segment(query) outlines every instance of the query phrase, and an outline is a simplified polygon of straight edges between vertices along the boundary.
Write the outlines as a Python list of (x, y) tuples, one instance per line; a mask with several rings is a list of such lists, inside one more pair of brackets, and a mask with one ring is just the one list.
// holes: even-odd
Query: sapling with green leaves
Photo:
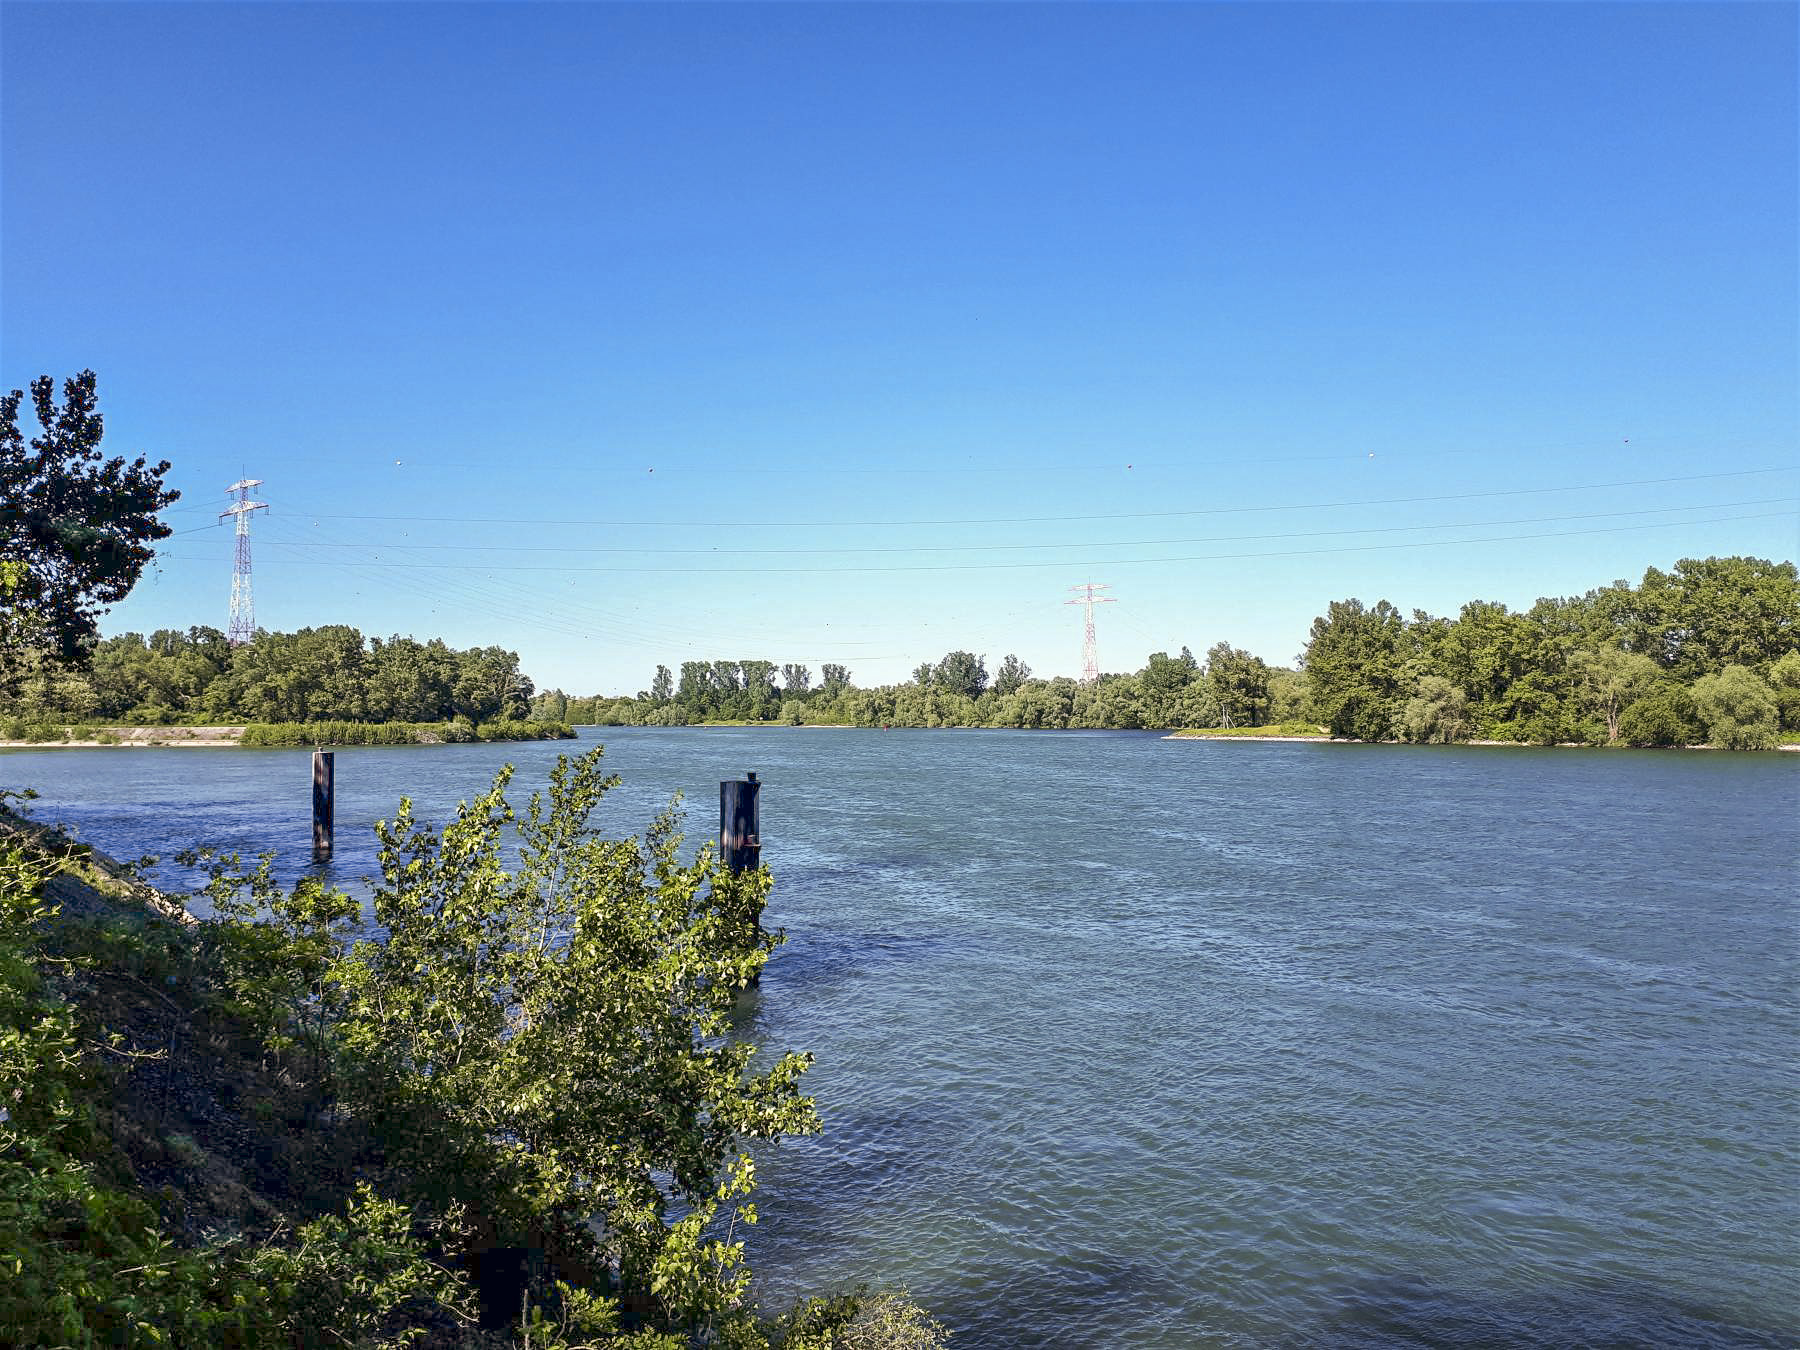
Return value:
[(385, 935), (356, 943), (331, 974), (343, 1000), (338, 1032), (362, 1094), (417, 1175), (438, 1189), (434, 1201), (465, 1200), (502, 1231), (553, 1250), (647, 1330), (699, 1332), (744, 1315), (749, 1276), (736, 1226), (755, 1222), (750, 1143), (815, 1131), (818, 1115), (798, 1086), (811, 1056), (787, 1053), (764, 1065), (753, 1045), (730, 1034), (732, 1009), (781, 940), (757, 924), (771, 882), (766, 869), (739, 874), (720, 867), (709, 844), (684, 863), (675, 802), (656, 816), (643, 838), (605, 839), (589, 823), (604, 795), (620, 781), (602, 773), (599, 748), (577, 758), (559, 757), (546, 792), (534, 792), (522, 817), (506, 802), (510, 765), (440, 832), (416, 824), (409, 800), (379, 829), (381, 878), (373, 897), (374, 918)]

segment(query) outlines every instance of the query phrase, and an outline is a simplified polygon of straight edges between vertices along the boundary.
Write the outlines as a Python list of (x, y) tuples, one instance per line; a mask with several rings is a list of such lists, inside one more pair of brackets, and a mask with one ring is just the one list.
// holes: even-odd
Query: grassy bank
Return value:
[(1271, 725), (1247, 727), (1186, 729), (1175, 731), (1170, 738), (1197, 739), (1233, 738), (1238, 739), (1308, 739), (1327, 740), (1331, 739), (1328, 729), (1315, 723), (1290, 721)]
[[(1339, 740), (1343, 743), (1401, 745), (1410, 743), (1397, 740), (1362, 742), (1344, 738), (1333, 738), (1326, 729), (1312, 724), (1290, 722), (1272, 726), (1240, 728), (1187, 729), (1173, 732), (1163, 739), (1226, 739), (1289, 741), (1328, 741)], [(1529, 748), (1568, 748), (1620, 750), (1643, 749), (1714, 751), (1720, 747), (1702, 744), (1683, 746), (1638, 747), (1621, 742), (1595, 745), (1578, 742), (1564, 742), (1549, 747), (1528, 742), (1476, 738), (1448, 743), (1467, 746)], [(1784, 752), (1800, 752), (1800, 743), (1789, 737), (1768, 748)]]
[(384, 723), (330, 722), (300, 723), (254, 723), (245, 727), (240, 743), (252, 747), (364, 746), (519, 741), (575, 738), (575, 731), (565, 723), (548, 721), (496, 720), (476, 725), (460, 722), (434, 723), (388, 722)]
[(157, 726), (93, 725), (27, 721), (15, 718), (0, 720), (0, 747), (57, 746), (225, 746), (272, 747), (367, 746), (573, 739), (576, 733), (567, 723), (500, 719), (476, 725), (462, 721), (422, 723), (395, 722), (369, 723), (338, 721), (303, 723), (252, 723), (240, 726), (161, 725)]

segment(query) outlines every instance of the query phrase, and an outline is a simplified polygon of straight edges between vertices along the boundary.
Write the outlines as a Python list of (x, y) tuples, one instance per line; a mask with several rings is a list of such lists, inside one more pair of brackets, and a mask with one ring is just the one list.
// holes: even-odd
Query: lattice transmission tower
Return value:
[(235, 560), (230, 603), (230, 615), (227, 637), (231, 646), (238, 646), (252, 641), (256, 630), (252, 590), (252, 560), (250, 540), (250, 516), (255, 511), (268, 509), (267, 504), (250, 500), (250, 491), (264, 481), (245, 478), (229, 486), (226, 493), (235, 495), (232, 505), (218, 515), (221, 520), (230, 515), (235, 517)]
[(1083, 652), (1083, 682), (1090, 684), (1097, 682), (1099, 671), (1093, 607), (1097, 604), (1115, 603), (1117, 598), (1097, 596), (1096, 592), (1111, 588), (1106, 584), (1086, 583), (1068, 588), (1083, 594), (1063, 602), (1070, 605), (1083, 605), (1085, 609), (1085, 618)]

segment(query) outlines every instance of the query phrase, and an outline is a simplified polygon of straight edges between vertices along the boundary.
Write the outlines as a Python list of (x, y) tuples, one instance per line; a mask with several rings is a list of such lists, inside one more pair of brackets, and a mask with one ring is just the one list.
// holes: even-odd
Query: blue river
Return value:
[[(608, 833), (636, 833), (672, 791), (687, 792), (693, 836), (712, 831), (718, 779), (759, 774), (765, 859), (777, 877), (768, 918), (790, 935), (766, 975), (749, 1031), (769, 1048), (811, 1050), (825, 1133), (767, 1154), (752, 1253), (764, 1302), (865, 1282), (904, 1287), (953, 1327), (959, 1350), (1020, 1347), (1353, 1346), (1768, 1346), (1800, 1344), (1800, 755), (1174, 742), (1147, 734), (583, 728), (625, 780), (600, 812)], [(280, 853), (286, 876), (307, 868), (309, 756), (297, 751), (97, 749), (0, 753), (0, 786), (38, 788), (35, 812), (122, 858), (202, 844)], [(567, 743), (339, 750), (337, 854), (327, 870), (348, 887), (375, 869), (371, 825), (407, 794), (436, 821), (513, 760), (521, 798)]]

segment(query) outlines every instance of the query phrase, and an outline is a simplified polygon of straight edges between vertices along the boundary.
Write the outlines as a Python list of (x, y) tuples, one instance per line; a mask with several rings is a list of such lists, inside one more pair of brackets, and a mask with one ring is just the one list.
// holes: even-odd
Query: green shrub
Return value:
[(475, 729), (477, 739), (486, 742), (552, 739), (572, 739), (575, 735), (572, 728), (562, 722), (543, 720), (495, 719), (478, 725)]
[(29, 720), (15, 716), (5, 724), (5, 739), (37, 743), (60, 741), (66, 739), (68, 729), (65, 725), (40, 719)]
[(944, 1350), (950, 1333), (902, 1291), (859, 1289), (852, 1293), (806, 1300), (768, 1329), (770, 1339), (744, 1343), (760, 1347), (771, 1343), (787, 1350)]
[[(50, 995), (39, 968), (47, 959), (43, 935), (54, 911), (42, 901), (43, 883), (59, 865), (12, 845), (0, 847), (0, 1342), (18, 1345), (292, 1347), (398, 1347), (422, 1333), (387, 1328), (402, 1305), (424, 1301), (452, 1320), (469, 1321), (471, 1301), (454, 1274), (428, 1258), (409, 1211), (362, 1188), (341, 1217), (327, 1216), (301, 1227), (290, 1242), (223, 1242), (185, 1250), (170, 1242), (149, 1199), (124, 1181), (130, 1174), (97, 1121), (103, 1087), (73, 1012)], [(60, 958), (65, 967), (96, 964), (151, 975), (146, 963), (160, 944), (123, 914), (114, 925), (80, 925), (81, 956)], [(170, 1154), (190, 1167), (206, 1157), (194, 1140), (177, 1132), (166, 1139)], [(294, 962), (291, 941), (257, 975), (265, 982)]]
[(1634, 703), (1620, 715), (1620, 737), (1630, 745), (1642, 747), (1680, 747), (1703, 743), (1707, 734), (1689, 691), (1677, 685), (1668, 684)]
[(1411, 742), (1443, 744), (1469, 740), (1472, 730), (1468, 715), (1466, 693), (1448, 679), (1435, 675), (1425, 675), (1418, 681), (1413, 695), (1402, 707), (1396, 719), (1394, 730), (1395, 738)]
[(346, 1096), (379, 1129), (390, 1160), (417, 1180), (435, 1208), (454, 1197), (519, 1234), (546, 1233), (585, 1264), (614, 1272), (602, 1294), (627, 1296), (650, 1329), (685, 1337), (741, 1315), (750, 1279), (735, 1229), (755, 1221), (752, 1142), (816, 1130), (814, 1106), (797, 1089), (809, 1055), (766, 1056), (730, 1033), (736, 1003), (779, 940), (759, 927), (769, 873), (722, 871), (708, 846), (687, 864), (672, 808), (658, 816), (643, 839), (606, 840), (592, 830), (589, 818), (618, 779), (603, 775), (597, 751), (559, 758), (548, 783), (516, 816), (505, 795), (510, 765), (440, 832), (416, 827), (409, 802), (379, 827), (381, 875), (371, 901), (382, 939), (358, 942), (327, 976), (344, 1001), (336, 1032), (346, 1065)]
[(1784, 732), (1800, 731), (1800, 651), (1789, 651), (1772, 664), (1766, 679), (1776, 703), (1779, 726)]
[(1710, 742), (1718, 748), (1740, 750), (1772, 748), (1776, 744), (1778, 728), (1778, 706), (1767, 685), (1743, 665), (1728, 665), (1720, 674), (1703, 676), (1692, 688), (1692, 698), (1699, 715), (1706, 725)]
[(1276, 736), (1326, 737), (1330, 734), (1328, 728), (1316, 723), (1302, 720), (1292, 720), (1268, 725), (1230, 728), (1214, 727), (1197, 729), (1200, 734), (1211, 737), (1222, 737), (1250, 738)]
[(466, 742), (475, 740), (496, 741), (572, 738), (574, 733), (566, 724), (546, 721), (498, 720), (475, 727), (462, 718), (452, 723), (367, 723), (332, 721), (305, 723), (254, 723), (246, 726), (240, 744), (255, 747), (380, 746)]

